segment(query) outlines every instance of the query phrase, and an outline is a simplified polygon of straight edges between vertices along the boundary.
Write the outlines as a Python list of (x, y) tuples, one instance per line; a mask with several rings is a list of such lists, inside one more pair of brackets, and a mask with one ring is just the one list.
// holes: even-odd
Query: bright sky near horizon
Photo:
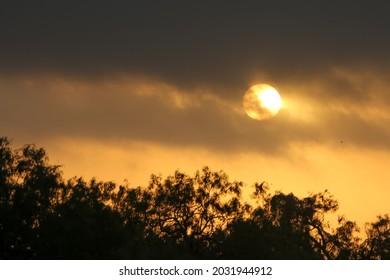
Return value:
[[(377, 214), (390, 213), (390, 186), (389, 182), (390, 150), (390, 17), (390, 4), (385, 1), (359, 3), (355, 1), (310, 3), (255, 1), (232, 4), (221, 1), (167, 1), (111, 2), (101, 1), (53, 2), (27, 1), (23, 4), (11, 1), (0, 4), (0, 135), (12, 138), (15, 148), (29, 142), (47, 149), (51, 163), (62, 164), (65, 176), (95, 177), (120, 183), (127, 179), (131, 185), (146, 185), (152, 173), (166, 175), (171, 174), (177, 169), (192, 174), (207, 164), (214, 170), (224, 170), (232, 180), (243, 180), (249, 189), (254, 182), (268, 181), (274, 190), (280, 190), (302, 196), (328, 189), (340, 203), (339, 213), (360, 223), (373, 221)], [(256, 82), (269, 84), (277, 89), (284, 103), (278, 115), (266, 121), (256, 121), (246, 115), (242, 106), (243, 93)]]

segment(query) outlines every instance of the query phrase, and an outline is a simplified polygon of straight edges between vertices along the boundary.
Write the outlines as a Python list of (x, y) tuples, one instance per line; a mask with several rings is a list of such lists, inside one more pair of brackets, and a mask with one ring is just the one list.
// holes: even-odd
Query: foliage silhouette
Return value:
[(218, 244), (218, 240), (215, 234), (224, 230), (229, 223), (244, 216), (249, 206), (240, 202), (242, 182), (229, 182), (227, 175), (221, 172), (212, 172), (209, 168), (205, 167), (201, 172), (198, 171), (193, 178), (183, 173), (176, 171), (174, 175), (169, 177), (163, 181), (161, 177), (152, 175), (148, 190), (150, 194), (152, 208), (148, 211), (149, 230), (155, 234), (161, 239), (176, 243), (191, 257), (199, 258), (210, 257), (211, 249)]
[(390, 219), (387, 214), (379, 216), (377, 221), (366, 224), (366, 240), (357, 238), (358, 229), (355, 223), (341, 216), (336, 227), (332, 228), (326, 220), (326, 214), (338, 211), (338, 202), (326, 191), (302, 198), (280, 192), (270, 193), (268, 185), (264, 182), (255, 184), (251, 203), (245, 202), (241, 195), (244, 183), (236, 181), (230, 182), (226, 173), (212, 171), (206, 166), (192, 177), (179, 171), (164, 179), (153, 174), (147, 187), (132, 187), (93, 179), (88, 182), (81, 178), (64, 179), (59, 166), (50, 164), (44, 149), (29, 145), (13, 150), (9, 138), (0, 138), (0, 258), (5, 259), (390, 259)]
[(360, 253), (359, 257), (363, 258), (372, 259), (390, 259), (390, 218), (388, 214), (382, 215), (377, 216), (377, 221), (370, 223), (366, 223), (366, 229), (367, 239), (361, 244), (359, 253)]

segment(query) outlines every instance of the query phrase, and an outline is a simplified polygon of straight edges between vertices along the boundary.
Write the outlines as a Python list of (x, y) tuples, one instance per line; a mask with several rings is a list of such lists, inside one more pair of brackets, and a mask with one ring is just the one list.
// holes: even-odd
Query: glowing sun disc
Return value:
[(245, 93), (243, 99), (243, 106), (245, 111), (247, 115), (253, 119), (258, 120), (262, 120), (269, 119), (273, 117), (278, 113), (280, 109), (282, 104), (282, 100), (279, 94), (276, 89), (269, 85), (265, 84), (256, 84), (249, 88)]

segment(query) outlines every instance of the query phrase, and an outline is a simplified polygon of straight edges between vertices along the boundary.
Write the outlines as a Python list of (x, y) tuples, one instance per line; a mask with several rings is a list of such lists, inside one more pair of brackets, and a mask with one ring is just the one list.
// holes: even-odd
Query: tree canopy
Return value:
[(242, 196), (243, 182), (230, 180), (224, 171), (213, 171), (208, 167), (204, 167), (191, 176), (178, 170), (166, 178), (153, 174), (145, 187), (135, 187), (92, 179), (88, 181), (76, 177), (64, 180), (60, 166), (50, 164), (45, 150), (34, 145), (26, 145), (18, 149), (12, 149), (10, 139), (0, 137), (0, 259), (7, 259), (390, 259), (390, 219), (387, 214), (378, 216), (376, 221), (365, 224), (366, 239), (359, 238), (357, 225), (343, 216), (339, 217), (337, 226), (332, 227), (326, 219), (326, 214), (338, 212), (338, 203), (327, 190), (300, 198), (291, 193), (271, 192), (266, 182), (253, 184), (252, 201), (245, 201)]

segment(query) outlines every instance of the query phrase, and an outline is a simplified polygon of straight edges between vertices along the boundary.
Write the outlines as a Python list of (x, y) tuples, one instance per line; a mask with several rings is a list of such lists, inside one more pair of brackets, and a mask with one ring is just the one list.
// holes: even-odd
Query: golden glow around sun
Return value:
[(243, 106), (245, 111), (248, 116), (256, 120), (263, 120), (271, 118), (276, 115), (279, 111), (282, 105), (282, 100), (279, 94), (276, 89), (269, 85), (265, 84), (256, 84), (247, 90), (244, 95), (243, 100)]

